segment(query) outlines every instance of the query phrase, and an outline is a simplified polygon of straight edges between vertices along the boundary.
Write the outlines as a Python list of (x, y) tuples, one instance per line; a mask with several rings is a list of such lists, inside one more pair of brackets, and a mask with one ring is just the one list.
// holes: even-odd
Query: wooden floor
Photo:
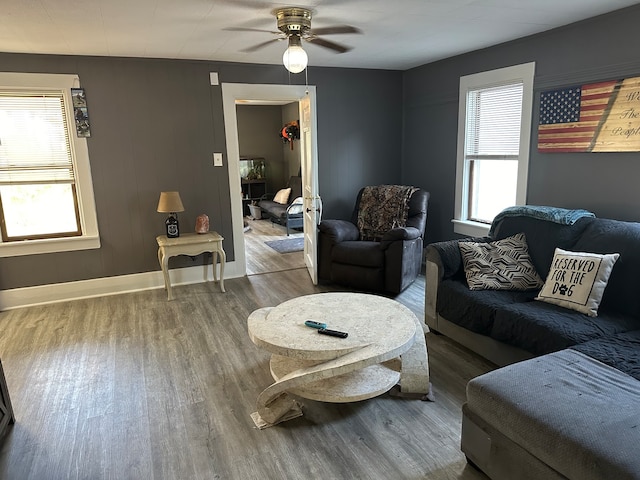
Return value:
[[(258, 394), (271, 383), (267, 355), (247, 338), (246, 319), (250, 312), (262, 306), (273, 306), (293, 297), (336, 288), (312, 286), (305, 268), (227, 280), (224, 295), (214, 283), (174, 287), (175, 300), (168, 303), (163, 289), (0, 312), (0, 352), (17, 420), (0, 449), (0, 479), (33, 479), (367, 479), (485, 479), (483, 475), (467, 465), (459, 449), (461, 410), (467, 380), (492, 368), (489, 364), (443, 337), (426, 334), (436, 402), (401, 399), (386, 394), (370, 400), (348, 404), (329, 404), (302, 399), (304, 416), (265, 430), (256, 429), (250, 417)], [(422, 316), (425, 278), (421, 278), (397, 299)]]
[(281, 254), (276, 251), (264, 243), (266, 241), (279, 240), (289, 238), (303, 237), (303, 233), (296, 230), (289, 231), (291, 235), (287, 236), (285, 227), (272, 223), (269, 219), (251, 220), (248, 216), (244, 221), (249, 228), (245, 233), (246, 270), (247, 275), (251, 275), (275, 272), (289, 270), (304, 267), (303, 251)]

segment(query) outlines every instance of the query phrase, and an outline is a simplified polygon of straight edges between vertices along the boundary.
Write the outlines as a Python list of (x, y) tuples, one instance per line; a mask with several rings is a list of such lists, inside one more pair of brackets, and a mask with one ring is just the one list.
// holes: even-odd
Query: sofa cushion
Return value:
[(521, 232), (525, 233), (532, 261), (541, 277), (545, 278), (549, 271), (554, 252), (556, 247), (572, 250), (574, 245), (584, 230), (594, 219), (585, 217), (578, 220), (572, 225), (565, 225), (525, 216), (504, 217), (496, 226), (493, 237), (495, 239), (502, 239)]
[(345, 241), (334, 246), (331, 252), (332, 262), (350, 265), (368, 267), (380, 267), (384, 265), (384, 252), (380, 247), (380, 243), (372, 241)]
[(465, 274), (469, 288), (473, 290), (484, 289), (511, 290), (520, 290), (539, 289), (543, 283), (530, 259), (526, 239), (522, 232), (513, 236), (487, 243), (483, 242), (460, 242), (459, 246), (463, 261)]
[(496, 312), (490, 336), (495, 339), (523, 349), (535, 355), (540, 355), (563, 349), (580, 343), (614, 334), (637, 329), (637, 322), (634, 318), (614, 312), (601, 312), (598, 317), (594, 317), (561, 307), (543, 302), (532, 301), (504, 305)]
[(460, 281), (453, 279), (442, 280), (439, 285), (437, 296), (436, 309), (439, 315), (460, 326), (477, 333), (488, 335), (491, 331), (497, 310), (507, 305), (517, 302), (532, 301), (536, 294), (535, 291), (476, 290), (470, 290), (464, 281)]
[(640, 262), (640, 223), (625, 222), (608, 219), (594, 219), (588, 226), (581, 237), (576, 243), (572, 250), (599, 253), (619, 253), (620, 257), (612, 272), (602, 300), (600, 310), (612, 310), (640, 318), (640, 295), (638, 289)]
[[(613, 368), (576, 351), (565, 350), (511, 365), (472, 379), (467, 386), (467, 403), (464, 408), (480, 416), (486, 423), (567, 479), (591, 480), (596, 479), (637, 479), (640, 468), (640, 457), (637, 453), (640, 442), (640, 382)], [(510, 478), (520, 478), (516, 474)]]
[(594, 340), (570, 347), (575, 350), (583, 353), (601, 362), (611, 366), (639, 380), (640, 380), (640, 330), (630, 331), (611, 335), (595, 340)]
[(355, 289), (369, 291), (383, 291), (384, 287), (384, 267), (380, 266), (376, 268), (353, 265), (334, 263), (331, 268), (330, 279), (332, 282), (351, 287)]
[(258, 205), (263, 211), (274, 217), (278, 218), (286, 216), (286, 210), (287, 206), (278, 203), (271, 200), (261, 200)]
[(286, 188), (278, 191), (275, 195), (273, 199), (274, 202), (285, 205), (288, 204), (289, 197), (291, 192), (291, 188)]
[(603, 295), (611, 272), (620, 254), (599, 254), (580, 252), (572, 252), (556, 248), (551, 268), (544, 285), (536, 299), (575, 310), (590, 316), (596, 316)]

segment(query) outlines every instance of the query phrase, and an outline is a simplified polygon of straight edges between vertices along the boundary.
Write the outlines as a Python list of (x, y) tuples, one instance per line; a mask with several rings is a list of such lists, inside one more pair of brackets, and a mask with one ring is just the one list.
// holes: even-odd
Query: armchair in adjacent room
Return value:
[(423, 255), (423, 241), (426, 224), (429, 193), (415, 187), (392, 185), (381, 185), (362, 188), (358, 194), (351, 220), (323, 220), (319, 226), (318, 249), (318, 278), (362, 290), (399, 293), (409, 286), (421, 271)]

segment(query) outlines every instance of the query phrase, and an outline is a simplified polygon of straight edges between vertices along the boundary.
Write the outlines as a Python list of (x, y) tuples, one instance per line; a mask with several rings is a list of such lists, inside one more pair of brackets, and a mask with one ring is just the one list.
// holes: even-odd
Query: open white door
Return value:
[(316, 132), (315, 117), (311, 97), (308, 93), (299, 100), (300, 122), (301, 168), (304, 208), (304, 260), (314, 285), (318, 284), (317, 261), (317, 226), (320, 221), (322, 205), (318, 193), (317, 170), (317, 148), (313, 136)]

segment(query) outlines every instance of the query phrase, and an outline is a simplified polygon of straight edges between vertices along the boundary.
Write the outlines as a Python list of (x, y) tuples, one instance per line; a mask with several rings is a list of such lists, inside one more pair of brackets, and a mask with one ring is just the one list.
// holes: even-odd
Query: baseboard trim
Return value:
[[(153, 289), (164, 288), (164, 280), (161, 270), (143, 273), (92, 279), (87, 280), (20, 288), (5, 290), (0, 290), (0, 311), (8, 310), (45, 304), (56, 303), (73, 300), (120, 294)], [(170, 269), (171, 286), (201, 283), (213, 280), (212, 269), (208, 266), (193, 266), (184, 268)], [(236, 261), (225, 263), (225, 279), (236, 278), (241, 276), (238, 271)]]

